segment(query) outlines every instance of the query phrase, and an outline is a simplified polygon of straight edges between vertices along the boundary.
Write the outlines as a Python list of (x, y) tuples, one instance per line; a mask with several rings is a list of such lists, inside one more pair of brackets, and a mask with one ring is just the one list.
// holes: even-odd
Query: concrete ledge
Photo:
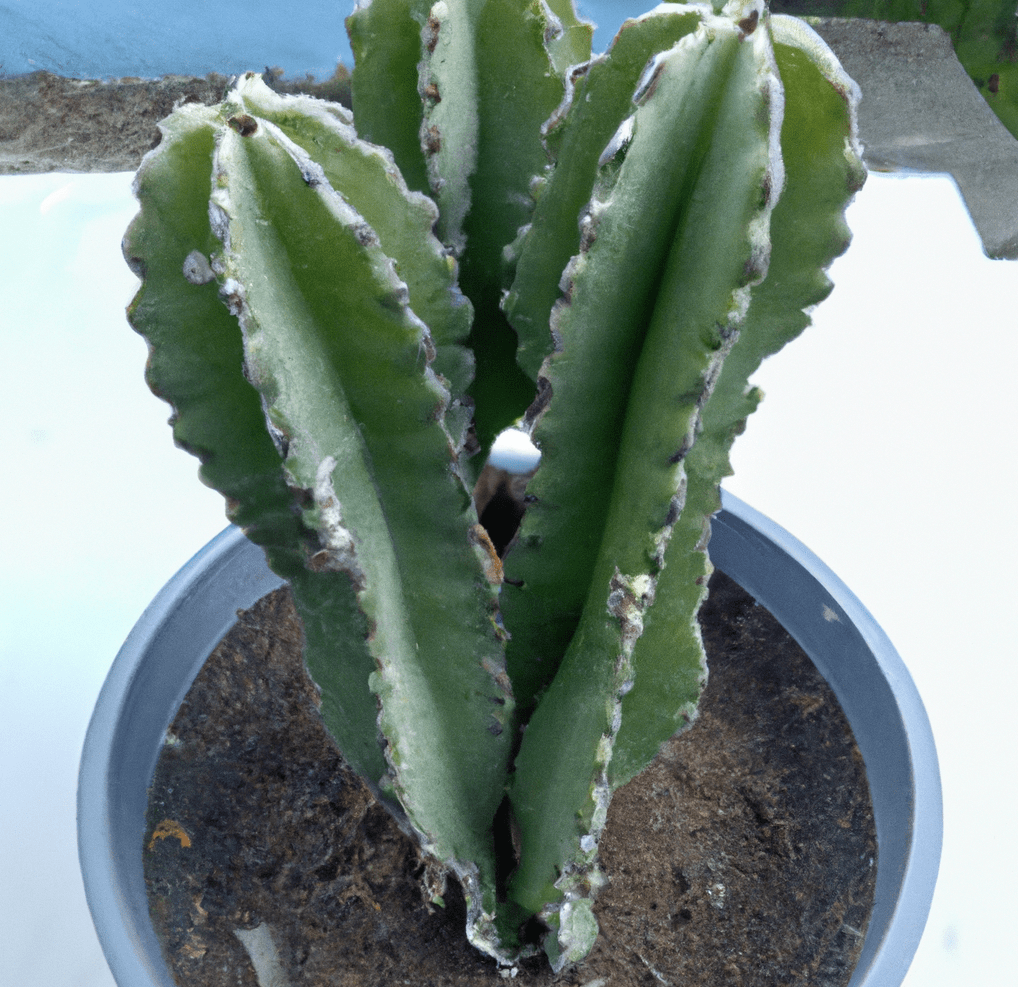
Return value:
[(827, 19), (812, 23), (838, 56), (845, 70), (859, 83), (863, 93), (858, 115), (867, 166), (874, 170), (909, 170), (950, 173), (956, 180), (987, 253), (992, 257), (1018, 258), (1018, 142), (1000, 122), (956, 58), (949, 35), (938, 26), (915, 23), (896, 24), (861, 20)]

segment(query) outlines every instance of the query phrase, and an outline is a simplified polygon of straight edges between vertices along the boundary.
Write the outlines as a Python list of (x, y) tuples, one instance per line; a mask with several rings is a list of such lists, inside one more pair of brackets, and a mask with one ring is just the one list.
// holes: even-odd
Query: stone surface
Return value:
[(859, 126), (867, 167), (874, 170), (909, 170), (951, 174), (955, 179), (987, 252), (991, 257), (1018, 258), (1018, 143), (996, 116), (956, 58), (949, 35), (940, 26), (917, 23), (890, 23), (860, 20), (828, 19), (815, 21), (813, 25), (838, 56), (844, 68), (861, 86), (863, 96), (859, 109)]

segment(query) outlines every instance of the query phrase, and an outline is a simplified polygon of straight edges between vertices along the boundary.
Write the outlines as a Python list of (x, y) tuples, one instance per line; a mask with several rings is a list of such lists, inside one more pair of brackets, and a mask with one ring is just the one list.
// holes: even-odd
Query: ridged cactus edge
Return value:
[[(291, 586), (304, 627), (306, 667), (322, 692), (322, 718), (342, 752), (430, 858), (428, 894), (440, 898), (443, 873), (455, 875), (467, 895), (469, 941), (505, 965), (542, 948), (557, 971), (585, 957), (598, 935), (593, 900), (603, 883), (596, 852), (612, 793), (641, 771), (669, 737), (691, 725), (708, 674), (696, 617), (711, 569), (707, 545), (732, 442), (761, 398), (747, 381), (761, 361), (803, 330), (831, 286), (824, 271), (849, 242), (843, 211), (864, 179), (855, 125), (856, 89), (820, 38), (797, 19), (769, 15), (761, 0), (733, 0), (725, 6), (667, 4), (625, 23), (607, 52), (591, 58), (589, 29), (567, 0), (370, 0), (347, 20), (355, 57), (352, 111), (305, 96), (279, 96), (249, 73), (216, 106), (180, 105), (135, 179), (141, 211), (124, 237), (125, 256), (142, 281), (128, 318), (149, 342), (148, 384), (173, 407), (174, 440), (201, 459), (201, 479), (224, 494), (228, 513)], [(501, 555), (479, 520), (473, 485), (497, 431), (517, 421), (542, 451), (519, 530)]]

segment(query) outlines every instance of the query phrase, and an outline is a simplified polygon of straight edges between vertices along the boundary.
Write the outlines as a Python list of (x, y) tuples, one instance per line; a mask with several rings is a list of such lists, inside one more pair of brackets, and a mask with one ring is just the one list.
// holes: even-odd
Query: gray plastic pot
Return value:
[[(865, 762), (875, 815), (879, 851), (875, 906), (851, 987), (898, 987), (910, 965), (926, 922), (938, 869), (942, 842), (942, 801), (937, 757), (928, 718), (908, 671), (872, 616), (830, 570), (790, 534), (736, 498), (724, 494), (724, 510), (715, 518), (710, 548), (713, 562), (767, 607), (801, 645), (831, 685), (850, 722)], [(105, 955), (119, 987), (175, 987), (150, 923), (142, 867), (147, 793), (167, 727), (208, 655), (234, 622), (237, 609), (248, 607), (282, 582), (266, 568), (262, 552), (231, 527), (207, 545), (173, 577), (142, 615), (115, 660), (101, 692), (87, 732), (79, 776), (78, 805), (79, 854), (88, 902)]]

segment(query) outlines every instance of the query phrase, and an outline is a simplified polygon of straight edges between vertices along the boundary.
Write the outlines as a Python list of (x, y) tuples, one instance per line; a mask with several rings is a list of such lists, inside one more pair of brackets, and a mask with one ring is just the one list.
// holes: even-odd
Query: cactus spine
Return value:
[[(696, 617), (710, 570), (706, 546), (731, 443), (760, 398), (746, 383), (760, 361), (802, 330), (830, 287), (823, 270), (849, 242), (842, 211), (863, 178), (854, 128), (854, 88), (818, 37), (797, 20), (770, 16), (759, 0), (734, 0), (725, 7), (665, 5), (624, 25), (608, 52), (590, 60), (590, 32), (566, 0), (373, 0), (352, 15), (354, 113), (307, 97), (278, 97), (248, 74), (218, 107), (181, 106), (162, 125), (163, 143), (146, 157), (135, 185), (143, 208), (125, 238), (125, 255), (143, 280), (129, 319), (150, 341), (149, 384), (174, 407), (174, 438), (202, 460), (201, 477), (227, 497), (228, 512), (290, 583), (305, 627), (307, 668), (323, 690), (323, 718), (349, 761), (415, 832), (423, 850), (464, 883), (470, 941), (506, 964), (536, 948), (522, 932), (536, 915), (555, 970), (583, 958), (596, 938), (597, 843), (612, 792), (642, 770), (667, 738), (691, 722), (707, 675)], [(520, 532), (502, 561), (479, 523), (471, 497), (476, 465), (499, 429), (521, 417), (543, 453)], [(498, 833), (507, 814), (518, 834), (517, 859)]]

